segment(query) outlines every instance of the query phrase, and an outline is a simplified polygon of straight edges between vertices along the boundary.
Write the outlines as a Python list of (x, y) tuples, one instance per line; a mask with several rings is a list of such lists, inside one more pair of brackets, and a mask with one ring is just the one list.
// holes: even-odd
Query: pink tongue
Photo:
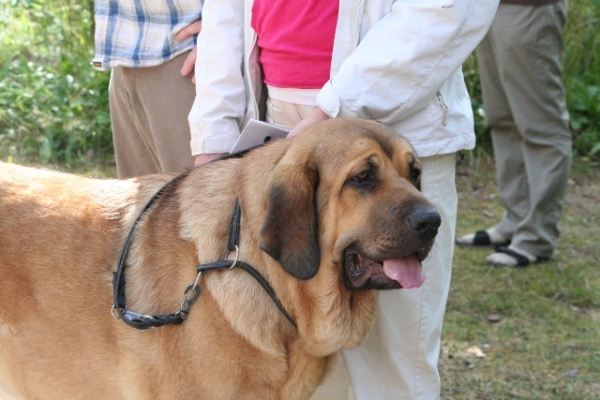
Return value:
[(422, 285), (426, 278), (419, 261), (415, 255), (411, 255), (409, 256), (395, 259), (385, 260), (383, 263), (384, 273), (391, 279), (398, 281), (403, 288), (417, 288)]

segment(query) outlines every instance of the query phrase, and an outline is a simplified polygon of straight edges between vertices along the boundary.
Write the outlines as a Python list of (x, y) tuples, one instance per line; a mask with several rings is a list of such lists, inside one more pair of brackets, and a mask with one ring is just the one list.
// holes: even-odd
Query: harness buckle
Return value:
[[(119, 312), (114, 304), (113, 304), (110, 312), (113, 317), (114, 318), (118, 320), (119, 319), (121, 319)], [(116, 315), (115, 313), (116, 310)]]
[(228, 269), (232, 269), (237, 266), (239, 254), (239, 248), (237, 244), (235, 246), (236, 253), (235, 258), (232, 264)]
[(199, 279), (202, 273), (201, 270), (198, 274), (194, 283), (189, 285), (184, 292), (181, 303), (179, 312), (185, 316), (197, 300), (201, 294), (201, 290), (198, 284)]

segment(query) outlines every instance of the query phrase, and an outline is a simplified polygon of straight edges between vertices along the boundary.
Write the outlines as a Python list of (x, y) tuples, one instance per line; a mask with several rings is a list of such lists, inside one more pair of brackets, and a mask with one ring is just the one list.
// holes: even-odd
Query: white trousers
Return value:
[[(354, 350), (342, 351), (333, 368), (313, 395), (310, 400), (345, 400), (349, 399), (366, 400), (434, 400), (440, 398), (440, 379), (437, 367), (441, 344), (441, 330), (450, 284), (456, 220), (457, 198), (455, 183), (455, 154), (422, 158), (422, 192), (441, 214), (442, 221), (437, 238), (430, 254), (422, 263), (427, 278), (421, 288), (384, 291), (380, 293), (378, 319), (375, 327), (363, 345)], [(271, 123), (290, 129), (314, 108), (269, 99), (267, 106), (267, 120)]]

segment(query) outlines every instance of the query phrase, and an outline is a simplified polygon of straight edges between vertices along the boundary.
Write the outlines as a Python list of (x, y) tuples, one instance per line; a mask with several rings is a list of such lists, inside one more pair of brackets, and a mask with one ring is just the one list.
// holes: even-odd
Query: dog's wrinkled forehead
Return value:
[(320, 144), (318, 141), (315, 150), (319, 155), (319, 160), (327, 160), (327, 165), (341, 167), (354, 157), (376, 155), (383, 159), (388, 159), (395, 165), (403, 169), (402, 174), (405, 175), (409, 173), (408, 169), (414, 165), (419, 166), (419, 161), (411, 145), (403, 138), (384, 125), (373, 121), (340, 119), (323, 124), (319, 127), (324, 128), (321, 138), (326, 135)]
[(376, 142), (378, 146), (388, 158), (393, 158), (396, 151), (401, 148), (408, 148), (412, 149), (406, 140), (386, 126), (380, 123), (372, 121), (357, 120), (353, 122), (354, 128), (352, 130), (357, 137), (362, 137)]

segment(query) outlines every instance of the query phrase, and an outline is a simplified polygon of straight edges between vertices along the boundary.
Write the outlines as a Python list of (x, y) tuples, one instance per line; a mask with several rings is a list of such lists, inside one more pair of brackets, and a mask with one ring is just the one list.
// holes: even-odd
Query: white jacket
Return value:
[[(500, 0), (340, 0), (339, 17), (336, 30), (330, 79), (318, 94), (317, 103), (328, 116), (370, 119), (384, 123), (409, 140), (421, 157), (450, 153), (475, 147), (472, 109), (460, 66), (482, 39), (492, 22)], [(229, 152), (246, 122), (251, 118), (258, 118), (257, 111), (263, 85), (256, 44), (256, 34), (250, 26), (252, 0), (204, 0), (203, 27), (198, 39), (198, 57), (196, 65), (197, 96), (189, 116), (192, 154)]]

